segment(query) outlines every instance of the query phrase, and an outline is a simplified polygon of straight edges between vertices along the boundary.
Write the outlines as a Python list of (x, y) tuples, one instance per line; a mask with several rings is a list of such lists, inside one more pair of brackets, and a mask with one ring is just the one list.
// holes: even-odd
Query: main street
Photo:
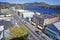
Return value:
[[(26, 29), (28, 30), (28, 31), (36, 40), (40, 40), (40, 38), (37, 37), (37, 35), (35, 36), (35, 33), (31, 30), (31, 28)], [(18, 26), (20, 22), (20, 24), (25, 25), (24, 23), (22, 23), (22, 21), (18, 18), (18, 16), (15, 15), (14, 18), (16, 19)], [(27, 26), (30, 27), (30, 25)], [(27, 25), (27, 24), (26, 24)], [(34, 29), (33, 30), (34, 30)]]
[(13, 14), (14, 20), (15, 18), (17, 22), (22, 24), (26, 26), (28, 29), (30, 33), (33, 33), (30, 35), (34, 35), (32, 36), (37, 40), (46, 40), (44, 39), (34, 31), (36, 31), (35, 27), (34, 29), (33, 27), (30, 23), (26, 22), (25, 24), (24, 20), (23, 20), (17, 15), (18, 14), (14, 12)]
[(37, 40), (49, 40), (47, 39), (51, 40), (53, 40), (42, 33), (45, 37), (42, 37), (40, 32), (40, 35), (38, 35), (35, 31), (37, 30), (41, 32), (41, 31), (34, 26), (30, 24), (30, 23), (26, 21), (24, 23), (24, 20), (22, 19), (17, 15), (14, 16), (15, 18), (18, 22), (19, 24), (19, 22), (24, 25), (26, 25), (27, 29), (28, 27), (28, 32)]
[(39, 36), (35, 31), (38, 29), (36, 28), (30, 24), (30, 23), (26, 21), (25, 23), (24, 20), (19, 17), (16, 12), (12, 11), (11, 13), (13, 14), (14, 21), (15, 19), (18, 25), (22, 25), (21, 24), (26, 26), (28, 29), (28, 31), (32, 36), (33, 37), (37, 40), (49, 40), (47, 39), (46, 39), (42, 37), (41, 38), (41, 33)]

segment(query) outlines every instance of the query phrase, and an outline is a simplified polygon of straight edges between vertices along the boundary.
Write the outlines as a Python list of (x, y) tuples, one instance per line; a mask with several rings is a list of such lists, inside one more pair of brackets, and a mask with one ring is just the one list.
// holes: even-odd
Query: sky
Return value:
[(18, 4), (19, 2), (20, 4), (27, 3), (39, 2), (43, 2), (47, 3), (51, 5), (60, 5), (60, 0), (0, 0), (0, 2), (5, 2), (14, 3)]

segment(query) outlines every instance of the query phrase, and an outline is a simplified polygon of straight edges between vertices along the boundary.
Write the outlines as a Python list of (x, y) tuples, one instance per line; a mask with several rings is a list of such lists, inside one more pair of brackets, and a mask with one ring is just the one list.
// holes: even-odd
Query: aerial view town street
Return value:
[(60, 40), (60, 0), (0, 0), (0, 40)]

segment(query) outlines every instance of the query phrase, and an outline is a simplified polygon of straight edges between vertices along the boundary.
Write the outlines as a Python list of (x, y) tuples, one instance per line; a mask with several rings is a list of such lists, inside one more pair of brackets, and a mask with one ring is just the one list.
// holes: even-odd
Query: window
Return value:
[(56, 34), (46, 29), (46, 32), (47, 30), (50, 34), (54, 34), (54, 35)]
[(59, 33), (60, 35), (60, 30)]

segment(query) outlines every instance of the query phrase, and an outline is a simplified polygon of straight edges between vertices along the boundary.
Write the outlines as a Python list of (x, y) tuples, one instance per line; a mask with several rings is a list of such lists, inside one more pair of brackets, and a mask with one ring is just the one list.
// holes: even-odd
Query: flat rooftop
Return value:
[(0, 13), (0, 15), (7, 15), (7, 13)]
[(39, 18), (45, 19), (49, 18), (53, 18), (58, 16), (54, 16), (46, 14), (41, 14), (36, 16)]
[(8, 29), (8, 27), (12, 27), (13, 25), (11, 22), (11, 21), (0, 20), (0, 26), (3, 25), (4, 25), (5, 29)]

